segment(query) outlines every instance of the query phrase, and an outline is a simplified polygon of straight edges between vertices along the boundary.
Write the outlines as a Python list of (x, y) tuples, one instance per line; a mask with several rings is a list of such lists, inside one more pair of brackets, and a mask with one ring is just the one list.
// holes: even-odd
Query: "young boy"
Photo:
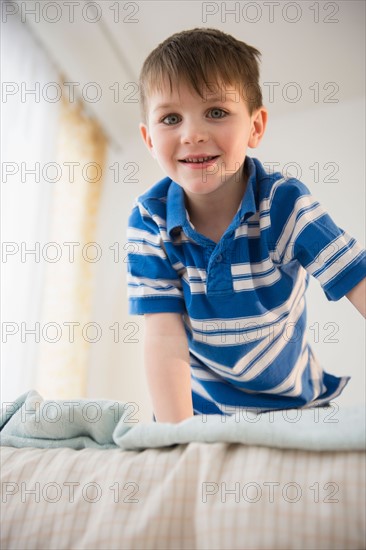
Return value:
[(199, 28), (174, 34), (157, 47), (145, 60), (140, 77), (142, 120), (140, 128), (144, 142), (167, 176), (136, 199), (129, 219), (128, 238), (130, 244), (128, 258), (129, 314), (145, 314), (144, 361), (156, 420), (163, 422), (178, 422), (195, 414), (232, 414), (240, 408), (264, 411), (325, 405), (340, 394), (351, 377), (334, 377), (322, 370), (307, 341), (305, 292), (310, 274), (317, 278), (329, 300), (339, 300), (344, 294), (365, 317), (366, 252), (353, 238), (335, 224), (302, 182), (278, 173), (268, 174), (257, 159), (246, 157), (247, 147), (255, 148), (260, 142), (266, 128), (267, 112), (262, 103), (258, 69), (259, 51), (216, 29)]

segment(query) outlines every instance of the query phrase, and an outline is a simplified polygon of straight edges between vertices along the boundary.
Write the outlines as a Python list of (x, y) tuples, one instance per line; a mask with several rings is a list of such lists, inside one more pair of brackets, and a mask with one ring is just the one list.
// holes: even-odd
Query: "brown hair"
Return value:
[(259, 83), (259, 62), (261, 54), (257, 49), (217, 29), (211, 28), (196, 28), (174, 34), (157, 46), (149, 55), (144, 62), (140, 75), (139, 84), (141, 113), (143, 121), (146, 125), (147, 102), (149, 95), (155, 91), (160, 91), (167, 78), (172, 92), (174, 82), (182, 81), (191, 87), (204, 99), (203, 83), (209, 88), (212, 83), (219, 86), (223, 84), (240, 85), (240, 90), (244, 92), (250, 115), (262, 105), (262, 95)]

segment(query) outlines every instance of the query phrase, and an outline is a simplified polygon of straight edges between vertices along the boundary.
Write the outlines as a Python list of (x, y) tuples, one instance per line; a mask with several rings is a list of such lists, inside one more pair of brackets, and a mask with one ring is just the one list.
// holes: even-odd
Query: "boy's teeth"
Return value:
[(211, 157), (205, 157), (193, 159), (189, 158), (185, 159), (185, 162), (193, 163), (197, 163), (206, 161), (212, 159), (213, 157), (209, 156)]

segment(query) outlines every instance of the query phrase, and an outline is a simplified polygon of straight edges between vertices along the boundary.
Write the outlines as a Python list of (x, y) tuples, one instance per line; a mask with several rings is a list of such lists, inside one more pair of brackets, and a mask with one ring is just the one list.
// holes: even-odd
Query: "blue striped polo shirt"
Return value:
[(308, 342), (305, 293), (311, 275), (319, 281), (328, 300), (337, 301), (366, 276), (366, 252), (358, 242), (336, 224), (303, 183), (294, 178), (286, 178), (279, 172), (268, 174), (258, 159), (246, 157), (245, 162), (248, 179), (246, 190), (237, 212), (218, 243), (196, 231), (186, 211), (183, 188), (167, 177), (136, 198), (128, 222), (128, 247), (127, 272), (129, 313), (140, 315), (147, 313), (176, 312), (182, 315), (189, 346), (193, 407), (196, 414), (233, 414), (240, 408), (261, 411), (310, 407), (324, 405), (340, 394), (351, 377), (335, 377), (322, 369)]

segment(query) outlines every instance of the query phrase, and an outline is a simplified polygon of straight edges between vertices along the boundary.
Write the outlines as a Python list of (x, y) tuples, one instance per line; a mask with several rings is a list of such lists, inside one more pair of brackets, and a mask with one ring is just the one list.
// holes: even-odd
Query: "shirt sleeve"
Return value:
[(185, 303), (183, 295), (181, 279), (176, 270), (172, 265), (166, 253), (166, 249), (163, 237), (167, 235), (165, 227), (157, 223), (145, 208), (136, 200), (128, 221), (127, 236), (127, 277), (128, 313), (140, 315), (147, 313), (172, 312), (185, 313)]
[(312, 195), (307, 187), (300, 181), (292, 179), (279, 184), (274, 191), (270, 208), (271, 230), (271, 246), (275, 263), (284, 264), (296, 260), (313, 276), (318, 280), (322, 287), (328, 300), (335, 301), (344, 296), (366, 276), (366, 252), (358, 242), (345, 231), (336, 225), (329, 215)]

